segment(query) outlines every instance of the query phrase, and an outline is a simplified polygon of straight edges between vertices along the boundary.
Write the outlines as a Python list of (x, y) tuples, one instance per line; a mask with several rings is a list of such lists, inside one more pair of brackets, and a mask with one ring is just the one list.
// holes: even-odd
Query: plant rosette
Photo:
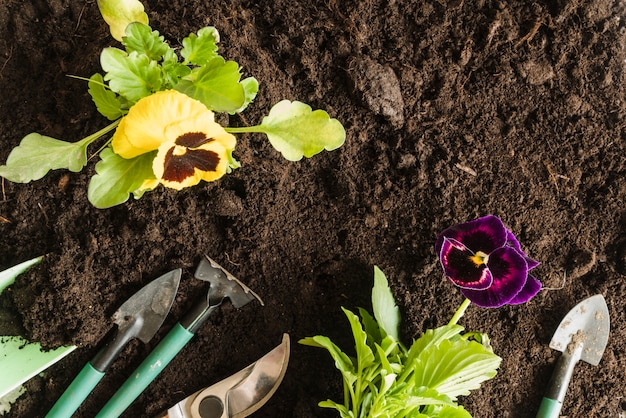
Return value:
[[(452, 316), (447, 325), (434, 329), (428, 329), (407, 348), (399, 339), (400, 313), (383, 271), (375, 267), (372, 294), (373, 315), (360, 307), (358, 316), (350, 310), (342, 308), (350, 324), (355, 343), (356, 356), (352, 357), (344, 352), (327, 337), (318, 335), (300, 340), (301, 344), (327, 349), (343, 377), (344, 403), (328, 400), (320, 402), (321, 407), (335, 409), (342, 418), (369, 417), (399, 418), (408, 416), (418, 418), (434, 417), (467, 418), (472, 416), (458, 402), (458, 397), (468, 395), (485, 381), (494, 377), (502, 359), (494, 353), (487, 335), (479, 332), (465, 332), (458, 322), (472, 302), (478, 306), (491, 307), (528, 302), (539, 290), (542, 284), (527, 272), (539, 264), (524, 253), (514, 235), (494, 216), (489, 216), (448, 228), (441, 233), (435, 244), (446, 277), (461, 289), (466, 298)], [(474, 283), (484, 280), (482, 285), (468, 289), (467, 283)]]
[(96, 208), (107, 208), (126, 202), (131, 194), (137, 199), (160, 185), (177, 190), (196, 185), (202, 181), (216, 181), (240, 165), (233, 156), (237, 141), (233, 134), (264, 133), (272, 146), (290, 161), (308, 158), (324, 150), (334, 150), (345, 142), (345, 130), (341, 123), (322, 110), (314, 110), (303, 102), (284, 100), (274, 105), (259, 125), (244, 127), (223, 127), (215, 121), (215, 113), (237, 114), (243, 112), (254, 99), (258, 91), (258, 81), (252, 77), (242, 79), (241, 67), (235, 61), (227, 61), (218, 54), (219, 32), (213, 27), (205, 27), (183, 39), (181, 48), (178, 52), (167, 43), (159, 33), (151, 28), (141, 2), (132, 0), (99, 0), (98, 6), (114, 37), (122, 42), (124, 49), (109, 47), (102, 51), (100, 61), (104, 74), (94, 74), (88, 81), (88, 91), (98, 111), (112, 122), (101, 130), (77, 142), (69, 142), (34, 133), (27, 135), (9, 155), (5, 165), (0, 166), (0, 176), (14, 182), (25, 183), (43, 178), (50, 170), (65, 169), (75, 172), (82, 170), (88, 162), (87, 147), (114, 130), (113, 136), (97, 151), (100, 158), (88, 188), (88, 199)]

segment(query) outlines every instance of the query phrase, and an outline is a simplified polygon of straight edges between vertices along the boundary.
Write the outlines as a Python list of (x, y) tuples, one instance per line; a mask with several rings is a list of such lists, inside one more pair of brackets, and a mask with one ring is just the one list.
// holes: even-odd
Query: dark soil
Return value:
[[(234, 0), (226, 2), (145, 0), (152, 25), (173, 44), (207, 24), (217, 27), (221, 35), (221, 53), (261, 81), (260, 95), (243, 117), (231, 117), (230, 125), (256, 124), (280, 99), (300, 100), (327, 111), (347, 128), (345, 146), (299, 162), (285, 162), (261, 135), (240, 135), (236, 156), (243, 166), (220, 181), (177, 192), (161, 188), (139, 200), (106, 210), (95, 210), (87, 201), (86, 190), (95, 162), (81, 173), (56, 172), (28, 185), (3, 181), (0, 208), (0, 268), (46, 253), (45, 261), (20, 278), (0, 299), (2, 308), (14, 312), (28, 337), (49, 347), (74, 343), (79, 349), (27, 385), (28, 391), (14, 406), (10, 417), (42, 417), (114, 328), (110, 317), (119, 305), (144, 284), (172, 268), (186, 269), (171, 315), (151, 343), (132, 342), (78, 412), (80, 416), (92, 416), (206, 288), (191, 277), (195, 266), (206, 253), (263, 297), (266, 306), (223, 307), (124, 415), (150, 417), (186, 396), (246, 366), (277, 345), (286, 331), (294, 341), (289, 369), (279, 390), (255, 416), (332, 417), (317, 401), (342, 397), (340, 376), (326, 352), (294, 343), (302, 337), (323, 334), (350, 349), (349, 326), (339, 307), (368, 307), (374, 264), (386, 272), (403, 314), (402, 334), (407, 343), (427, 328), (445, 324), (463, 298), (442, 276), (432, 244), (444, 227), (493, 212), (516, 233), (528, 255), (543, 263), (534, 271), (547, 288), (526, 305), (489, 310), (471, 307), (461, 322), (469, 329), (487, 332), (503, 361), (497, 376), (461, 402), (476, 417), (534, 417), (558, 354), (547, 345), (562, 316), (581, 299), (600, 292), (607, 298), (612, 325), (609, 343), (599, 366), (577, 364), (562, 413), (571, 417), (618, 417), (626, 414), (625, 386), (626, 210), (625, 2), (605, 0), (509, 1), (471, 0), (271, 1)], [(66, 75), (90, 76), (99, 70), (100, 49), (114, 44), (93, 0), (10, 0), (0, 3), (0, 162), (30, 131), (74, 141), (108, 124), (91, 103), (85, 83)]]

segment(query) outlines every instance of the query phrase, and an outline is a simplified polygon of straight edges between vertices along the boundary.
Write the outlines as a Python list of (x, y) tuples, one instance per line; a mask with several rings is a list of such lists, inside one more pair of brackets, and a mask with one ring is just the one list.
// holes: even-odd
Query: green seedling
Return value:
[(501, 360), (492, 350), (486, 335), (474, 332), (464, 333), (464, 328), (456, 323), (468, 306), (470, 301), (464, 302), (447, 325), (434, 329), (429, 329), (407, 348), (399, 340), (400, 313), (386, 278), (380, 269), (375, 268), (374, 283), (372, 294), (373, 316), (363, 309), (359, 309), (360, 317), (349, 310), (342, 308), (349, 321), (355, 342), (356, 358), (346, 354), (327, 337), (318, 336), (301, 339), (300, 343), (328, 350), (343, 378), (344, 394), (344, 403), (329, 400), (319, 403), (322, 407), (335, 409), (342, 418), (371, 417), (444, 417), (467, 418), (472, 416), (457, 401), (459, 396), (469, 395), (471, 390), (479, 388), (481, 383), (495, 376)]

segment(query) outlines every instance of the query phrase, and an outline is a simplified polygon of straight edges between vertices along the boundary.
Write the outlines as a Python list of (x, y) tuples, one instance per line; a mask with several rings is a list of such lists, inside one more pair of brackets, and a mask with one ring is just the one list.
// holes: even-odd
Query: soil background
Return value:
[[(460, 402), (476, 417), (534, 417), (559, 353), (547, 346), (562, 317), (580, 300), (601, 292), (609, 305), (612, 328), (609, 342), (599, 367), (578, 363), (561, 414), (571, 417), (625, 417), (626, 183), (625, 30), (626, 4), (620, 0), (497, 1), (493, 0), (243, 1), (145, 0), (151, 24), (173, 45), (205, 25), (214, 25), (221, 34), (220, 53), (260, 81), (259, 96), (243, 115), (228, 119), (230, 126), (256, 124), (279, 99), (301, 100), (342, 121), (348, 134), (344, 147), (298, 162), (286, 162), (261, 135), (240, 135), (235, 155), (243, 166), (219, 181), (178, 192), (162, 188), (112, 209), (98, 210), (88, 204), (86, 192), (95, 159), (81, 173), (53, 172), (42, 180), (23, 185), (3, 181), (0, 208), (0, 267), (5, 268), (45, 253), (44, 262), (19, 278), (0, 298), (0, 305), (29, 338), (49, 348), (74, 343), (80, 349), (27, 384), (28, 392), (16, 402), (9, 417), (42, 417), (114, 328), (110, 315), (145, 283), (172, 269), (183, 266), (185, 272), (173, 309), (160, 332), (148, 345), (132, 341), (76, 415), (93, 417), (131, 372), (207, 288), (192, 277), (196, 265), (206, 253), (264, 298), (265, 306), (222, 307), (123, 416), (149, 418), (197, 390), (242, 369), (281, 342), (283, 332), (291, 334), (292, 356), (284, 381), (271, 400), (255, 416), (331, 417), (336, 415), (317, 406), (322, 399), (342, 399), (341, 380), (327, 352), (295, 343), (302, 337), (327, 334), (344, 350), (353, 351), (349, 325), (340, 308), (369, 308), (374, 264), (386, 273), (403, 315), (402, 334), (407, 344), (427, 328), (445, 324), (463, 298), (443, 277), (432, 245), (442, 228), (490, 213), (499, 216), (518, 237), (526, 253), (543, 263), (534, 272), (547, 288), (526, 305), (489, 310), (471, 307), (461, 322), (468, 329), (486, 332), (503, 361), (497, 376)], [(103, 47), (116, 46), (93, 0), (3, 0), (0, 5), (0, 162), (31, 131), (74, 142), (108, 124), (91, 103), (86, 84), (67, 75), (87, 77), (100, 71), (99, 54)]]

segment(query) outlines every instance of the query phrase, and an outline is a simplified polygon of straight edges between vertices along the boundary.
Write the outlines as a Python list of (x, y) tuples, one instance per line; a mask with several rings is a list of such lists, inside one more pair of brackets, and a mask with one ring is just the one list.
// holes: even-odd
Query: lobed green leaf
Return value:
[(87, 160), (86, 149), (90, 142), (83, 140), (75, 143), (71, 143), (35, 133), (31, 133), (22, 139), (19, 146), (13, 149), (7, 159), (6, 165), (0, 166), (0, 176), (17, 183), (25, 183), (43, 178), (50, 170), (59, 169), (68, 169), (73, 172), (79, 172), (86, 164)]
[(134, 103), (140, 99), (160, 90), (162, 84), (161, 79), (161, 70), (156, 61), (152, 60), (147, 56), (136, 52), (127, 53), (119, 49), (109, 47), (102, 51), (100, 60), (102, 68), (106, 72), (104, 80), (109, 82), (109, 87), (115, 92), (125, 97), (129, 102)]
[(114, 120), (119, 118), (125, 114), (122, 103), (117, 95), (105, 86), (102, 75), (98, 74), (94, 74), (89, 80), (88, 85), (88, 91), (98, 110), (101, 114), (110, 120)]
[(197, 34), (191, 34), (182, 41), (183, 47), (180, 52), (186, 63), (198, 66), (203, 66), (209, 64), (214, 58), (218, 57), (217, 51), (218, 51), (219, 34), (216, 28), (212, 27), (205, 27), (200, 29)]
[(181, 79), (187, 76), (191, 73), (191, 68), (178, 61), (178, 57), (172, 49), (170, 49), (164, 54), (163, 61), (161, 64), (163, 84), (163, 89), (171, 89), (179, 83)]
[(231, 114), (240, 113), (244, 111), (248, 106), (256, 97), (259, 87), (258, 81), (253, 77), (248, 77), (240, 82), (244, 89), (244, 100), (243, 104), (240, 108), (235, 111), (229, 113)]
[(146, 55), (152, 60), (157, 61), (161, 61), (169, 49), (173, 51), (168, 44), (164, 41), (164, 37), (160, 35), (158, 31), (154, 30), (154, 31), (146, 24), (136, 22), (129, 24), (125, 31), (126, 36), (123, 37), (123, 43), (128, 53), (135, 52)]
[(202, 67), (196, 68), (186, 77), (177, 84), (174, 89), (191, 97), (201, 102), (211, 110), (219, 112), (235, 112), (243, 106), (246, 98), (244, 87), (239, 81), (241, 76), (238, 64), (233, 61), (225, 62), (223, 58), (217, 57)]
[(111, 147), (106, 147), (100, 154), (101, 160), (95, 165), (96, 173), (91, 179), (88, 189), (88, 200), (97, 208), (102, 209), (111, 207), (125, 202), (128, 200), (130, 193), (140, 188), (140, 187), (146, 179), (155, 178), (152, 169), (152, 164), (156, 152), (146, 153), (131, 159), (125, 159), (114, 153)]
[(301, 102), (284, 100), (274, 105), (269, 114), (264, 118), (259, 129), (266, 134), (270, 142), (275, 149), (282, 153), (283, 157), (291, 161), (299, 161), (303, 156), (308, 158), (324, 150), (333, 150), (341, 146), (345, 140), (345, 130), (339, 121), (335, 119), (331, 119), (325, 111), (321, 110), (312, 111), (311, 107)]

